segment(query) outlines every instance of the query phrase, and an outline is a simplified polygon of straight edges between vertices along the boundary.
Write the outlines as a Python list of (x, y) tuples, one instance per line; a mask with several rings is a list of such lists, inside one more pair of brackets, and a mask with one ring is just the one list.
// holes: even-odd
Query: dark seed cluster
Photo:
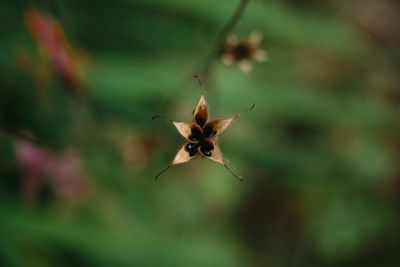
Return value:
[(233, 54), (235, 58), (235, 60), (251, 59), (251, 56), (253, 52), (253, 50), (252, 48), (248, 43), (242, 42), (233, 49)]
[(203, 136), (207, 138), (211, 138), (215, 136), (217, 132), (218, 131), (215, 131), (211, 125), (206, 125), (203, 130)]
[(188, 143), (187, 145), (186, 143), (185, 149), (189, 154), (192, 157), (197, 154), (198, 149), (199, 145), (200, 144), (194, 143)]
[[(214, 145), (209, 141), (208, 142), (208, 138), (214, 137), (216, 135), (216, 131), (209, 125), (206, 125), (203, 130), (201, 128), (197, 127), (193, 127), (191, 130), (191, 134), (188, 138), (188, 139), (193, 142), (186, 144), (185, 149), (189, 154), (191, 157), (197, 154), (199, 148), (202, 153), (207, 157), (211, 157), (212, 153), (211, 151), (214, 149)], [(197, 118), (196, 121), (197, 123)]]

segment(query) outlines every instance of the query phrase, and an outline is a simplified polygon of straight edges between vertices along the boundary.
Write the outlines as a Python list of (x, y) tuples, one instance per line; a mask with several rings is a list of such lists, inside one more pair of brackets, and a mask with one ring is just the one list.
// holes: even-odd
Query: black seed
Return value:
[(203, 131), (203, 136), (209, 138), (214, 137), (216, 135), (217, 131), (214, 130), (211, 125), (206, 125)]
[(205, 156), (210, 157), (212, 155), (211, 152), (214, 148), (214, 145), (213, 144), (209, 142), (206, 142), (200, 145), (202, 146), (200, 147), (201, 151)]
[(203, 147), (201, 148), (205, 151), (209, 151), (214, 149), (214, 145), (210, 142), (204, 142), (201, 147)]
[(189, 154), (191, 157), (197, 154), (198, 148), (198, 144), (191, 143), (187, 143), (189, 144), (186, 144), (185, 149)]
[(191, 134), (188, 138), (190, 139), (188, 140), (195, 141), (200, 141), (202, 138), (202, 133), (200, 129), (196, 127), (193, 127), (191, 130)]
[(206, 151), (202, 153), (204, 154), (204, 155), (208, 157), (211, 157), (212, 154), (211, 151)]
[(205, 118), (198, 116), (196, 116), (195, 119), (196, 123), (201, 127), (203, 127), (203, 125), (204, 125), (206, 121)]

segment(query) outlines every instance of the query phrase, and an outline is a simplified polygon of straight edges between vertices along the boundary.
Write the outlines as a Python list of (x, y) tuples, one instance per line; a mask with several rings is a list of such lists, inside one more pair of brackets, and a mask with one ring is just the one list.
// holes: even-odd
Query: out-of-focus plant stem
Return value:
[(246, 7), (250, 0), (241, 0), (238, 5), (234, 12), (230, 18), (226, 23), (218, 35), (214, 46), (203, 67), (201, 71), (201, 77), (203, 81), (208, 80), (212, 67), (214, 61), (218, 55), (221, 48), (225, 41), (226, 37), (230, 34), (237, 24), (241, 18), (244, 12)]

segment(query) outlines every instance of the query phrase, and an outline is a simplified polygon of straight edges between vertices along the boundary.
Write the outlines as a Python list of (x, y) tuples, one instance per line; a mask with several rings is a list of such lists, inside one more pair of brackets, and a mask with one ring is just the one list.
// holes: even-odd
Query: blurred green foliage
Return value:
[[(2, 0), (0, 7), (0, 149), (0, 266), (261, 266), (399, 266), (400, 143), (399, 131), (400, 7), (395, 0), (341, 1), (252, 0), (249, 4), (233, 33), (243, 38), (256, 29), (265, 35), (262, 46), (270, 56), (270, 62), (255, 64), (251, 73), (245, 74), (235, 67), (226, 67), (216, 58), (204, 89), (213, 117), (229, 117), (256, 102), (256, 108), (235, 122), (220, 139), (221, 148), (230, 165), (245, 178), (243, 183), (238, 182), (223, 167), (206, 160), (197, 159), (187, 164), (174, 167), (154, 183), (154, 175), (168, 164), (183, 141), (172, 126), (163, 122), (149, 123), (153, 115), (160, 114), (187, 122), (200, 93), (197, 83), (190, 77), (198, 72), (215, 46), (218, 35), (238, 4), (238, 0), (214, 0), (20, 1)], [(81, 79), (73, 86), (55, 70), (53, 64), (27, 28), (26, 13), (33, 8), (55, 18), (61, 26), (78, 62)]]

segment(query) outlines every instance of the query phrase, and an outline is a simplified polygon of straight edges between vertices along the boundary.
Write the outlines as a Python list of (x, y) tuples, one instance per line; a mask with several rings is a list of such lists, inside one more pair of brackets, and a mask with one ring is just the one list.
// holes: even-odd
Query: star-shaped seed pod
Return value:
[(268, 56), (267, 52), (259, 47), (263, 38), (262, 34), (258, 32), (254, 31), (248, 37), (243, 39), (239, 39), (236, 35), (229, 35), (226, 39), (225, 43), (221, 50), (220, 57), (223, 64), (228, 65), (238, 64), (240, 70), (247, 73), (251, 71), (253, 62), (263, 62), (267, 60)]
[(200, 80), (197, 76), (193, 76), (199, 81), (201, 90), (201, 96), (193, 112), (193, 122), (179, 122), (171, 120), (163, 116), (156, 116), (151, 119), (160, 118), (169, 121), (186, 140), (185, 144), (179, 149), (175, 157), (168, 166), (156, 175), (156, 180), (164, 172), (174, 165), (188, 162), (199, 155), (222, 165), (233, 175), (238, 179), (241, 180), (243, 179), (237, 175), (228, 167), (223, 158), (223, 156), (217, 142), (219, 135), (223, 133), (238, 117), (254, 108), (255, 104), (246, 110), (234, 116), (224, 119), (219, 119), (209, 120), (209, 110), (208, 105), (204, 96), (202, 86)]

